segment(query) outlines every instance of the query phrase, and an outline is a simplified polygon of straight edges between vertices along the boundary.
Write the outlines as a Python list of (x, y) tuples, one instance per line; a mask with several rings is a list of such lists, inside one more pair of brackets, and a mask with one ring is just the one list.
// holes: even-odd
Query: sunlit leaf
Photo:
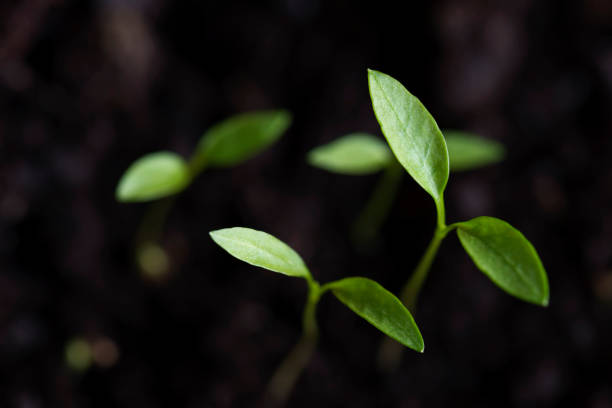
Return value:
[(458, 131), (444, 131), (449, 157), (451, 171), (460, 171), (474, 169), (499, 162), (504, 159), (505, 150), (502, 144), (498, 142), (467, 133)]
[(424, 344), (421, 334), (412, 316), (399, 299), (376, 282), (366, 278), (358, 277), (351, 277), (334, 282), (328, 285), (336, 297), (353, 311), (387, 335), (404, 345), (419, 352), (423, 352)]
[(209, 234), (215, 242), (233, 256), (252, 265), (290, 276), (301, 277), (305, 277), (310, 274), (301, 257), (290, 247), (275, 237), (267, 233), (247, 228), (239, 227), (235, 227), (213, 231)]
[(463, 246), (478, 268), (484, 273), (497, 285), (506, 292), (523, 300), (545, 306), (549, 304), (549, 290), (547, 276), (539, 257), (531, 243), (517, 230), (507, 223), (499, 219), (490, 217), (478, 217), (469, 221), (460, 223), (457, 229), (457, 233)]
[(389, 76), (378, 71), (368, 70), (370, 93), (374, 110), (383, 133), (398, 160), (412, 177), (438, 202), (441, 198), (448, 180), (449, 172), (448, 154), (444, 139), (434, 119), (417, 98), (407, 91), (405, 87), (396, 80)]
[(291, 116), (289, 112), (282, 110), (274, 111), (260, 111), (241, 114), (231, 117), (209, 129), (200, 140), (197, 149), (198, 161), (204, 162), (209, 166), (225, 167), (235, 165), (244, 161), (259, 153), (277, 140), (291, 124)]
[(186, 164), (182, 157), (172, 152), (163, 151), (146, 155), (136, 161), (128, 168), (119, 181), (116, 191), (116, 197), (118, 201), (126, 202), (147, 201), (156, 199), (171, 195), (181, 191), (189, 184), (190, 180), (189, 172)]
[(372, 135), (363, 133), (354, 133), (343, 137), (325, 145), (317, 147), (310, 152), (308, 156), (308, 160), (311, 165), (333, 172), (342, 174), (355, 175), (368, 174), (377, 172), (386, 167), (393, 158), (386, 144), (380, 139)]

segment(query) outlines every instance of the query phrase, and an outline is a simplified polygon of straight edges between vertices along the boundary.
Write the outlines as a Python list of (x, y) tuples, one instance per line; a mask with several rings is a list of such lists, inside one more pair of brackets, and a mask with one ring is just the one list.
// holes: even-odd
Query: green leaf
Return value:
[(361, 277), (352, 277), (330, 283), (324, 286), (329, 287), (337, 298), (352, 310), (384, 333), (404, 345), (419, 352), (423, 352), (424, 344), (421, 334), (412, 316), (401, 301), (375, 281)]
[(523, 300), (547, 307), (549, 300), (549, 291), (547, 275), (539, 257), (532, 245), (520, 232), (504, 221), (490, 217), (479, 217), (458, 224), (457, 234), (463, 246), (478, 268), (503, 290)]
[(470, 170), (499, 162), (504, 159), (505, 151), (504, 147), (501, 143), (491, 140), (482, 138), (468, 133), (456, 131), (444, 131), (449, 157), (451, 171), (457, 171)]
[(210, 232), (211, 238), (220, 246), (233, 256), (252, 265), (290, 276), (301, 277), (311, 276), (301, 257), (291, 248), (283, 242), (271, 235), (264, 232), (242, 227), (229, 228), (223, 229)]
[(171, 152), (162, 151), (146, 155), (136, 161), (128, 168), (119, 181), (116, 191), (116, 200), (123, 202), (134, 202), (147, 201), (157, 199), (177, 193), (184, 189), (190, 183), (190, 175), (187, 165), (181, 156)]
[(438, 203), (441, 199), (449, 177), (449, 160), (445, 141), (434, 119), (417, 98), (411, 94), (398, 81), (387, 75), (373, 70), (368, 70), (370, 94), (374, 111), (383, 133), (398, 160), (419, 185), (425, 189)]
[(392, 159), (391, 153), (385, 143), (378, 138), (372, 135), (363, 133), (355, 133), (347, 135), (328, 144), (313, 149), (308, 155), (308, 161), (311, 165), (336, 173), (351, 175), (358, 175), (374, 173), (384, 169)]
[(240, 114), (232, 117), (210, 128), (201, 139), (198, 145), (196, 153), (200, 160), (210, 166), (223, 167), (233, 166), (246, 160), (259, 153), (277, 140), (289, 126), (292, 120), (289, 112), (282, 110), (262, 111)]

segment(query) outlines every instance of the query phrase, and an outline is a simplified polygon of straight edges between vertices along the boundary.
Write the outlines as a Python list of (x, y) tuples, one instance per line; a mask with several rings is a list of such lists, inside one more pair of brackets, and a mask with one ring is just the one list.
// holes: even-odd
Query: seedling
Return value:
[[(449, 177), (449, 155), (446, 142), (434, 119), (417, 98), (412, 95), (396, 80), (380, 71), (368, 70), (370, 94), (374, 111), (382, 131), (397, 160), (419, 185), (433, 198), (437, 212), (437, 223), (432, 240), (409, 280), (401, 291), (400, 300), (414, 313), (419, 293), (442, 241), (451, 232), (455, 230), (462, 245), (477, 267), (502, 290), (522, 300), (542, 306), (547, 306), (549, 302), (549, 289), (547, 276), (539, 257), (531, 243), (517, 230), (506, 222), (496, 218), (484, 216), (447, 225), (445, 217), (444, 191)], [(382, 363), (389, 365), (396, 363), (401, 349), (387, 345), (381, 355)]]
[[(403, 175), (403, 170), (386, 144), (376, 136), (366, 133), (352, 133), (329, 143), (318, 147), (310, 151), (307, 158), (309, 163), (314, 166), (335, 173), (349, 175), (363, 175), (384, 172), (366, 205), (358, 217), (352, 229), (352, 235), (356, 243), (362, 246), (367, 246), (377, 235), (388, 214), (393, 202)], [(479, 137), (469, 133), (449, 130), (444, 132), (450, 161), (450, 171), (470, 170), (501, 161), (504, 155), (504, 148), (500, 143)]]
[(134, 162), (121, 177), (116, 190), (116, 199), (121, 202), (142, 202), (158, 200), (150, 209), (144, 218), (137, 238), (136, 257), (138, 265), (147, 276), (154, 278), (162, 277), (169, 268), (169, 260), (165, 250), (157, 244), (167, 215), (172, 205), (174, 196), (189, 187), (195, 178), (207, 168), (224, 168), (237, 165), (249, 159), (275, 142), (288, 128), (292, 119), (289, 112), (282, 110), (260, 111), (241, 114), (231, 117), (209, 129), (202, 137), (190, 159), (186, 160), (176, 153), (165, 151), (148, 154)]
[(302, 320), (303, 330), (301, 339), (281, 364), (269, 383), (267, 395), (275, 405), (282, 405), (288, 397), (301, 372), (310, 359), (316, 345), (318, 334), (316, 319), (316, 308), (320, 298), (325, 292), (330, 291), (343, 303), (354, 312), (400, 344), (420, 352), (424, 351), (424, 344), (419, 330), (411, 314), (397, 298), (373, 280), (361, 277), (351, 277), (320, 285), (313, 277), (299, 254), (282, 241), (267, 233), (247, 228), (235, 227), (210, 232), (213, 240), (231, 255), (249, 264), (292, 277), (304, 278), (308, 286), (308, 294)]

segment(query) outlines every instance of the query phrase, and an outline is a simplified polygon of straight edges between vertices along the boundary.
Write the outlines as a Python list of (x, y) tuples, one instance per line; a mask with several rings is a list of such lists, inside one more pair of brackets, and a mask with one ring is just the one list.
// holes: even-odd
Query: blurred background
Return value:
[[(453, 235), (445, 241), (422, 294), (416, 317), (426, 342), (426, 354), (406, 352), (398, 373), (378, 373), (375, 357), (382, 335), (330, 296), (323, 298), (318, 314), (321, 330), (319, 349), (296, 386), (288, 407), (359, 407), (612, 407), (612, 64), (612, 3), (608, 1), (519, 0), (515, 1), (453, 0), (410, 2), (329, 0), (207, 1), (130, 0), (3, 0), (0, 4), (0, 407), (255, 407), (273, 370), (299, 337), (305, 282), (255, 269), (228, 256), (207, 237), (211, 229), (240, 225), (268, 231), (295, 247), (321, 282), (352, 275), (371, 277), (397, 292), (423, 252), (435, 225), (434, 202), (406, 176), (379, 240), (365, 252), (354, 249), (347, 232), (376, 184), (377, 176), (357, 177), (334, 175), (306, 165), (305, 156), (311, 148), (357, 130), (381, 135), (369, 102), (366, 67), (390, 73), (421, 99), (442, 127), (468, 130), (506, 145), (506, 161), (481, 170), (451, 174), (446, 197), (449, 223), (484, 214), (503, 218), (522, 231), (538, 250), (550, 277), (551, 303), (546, 309), (523, 303), (501, 292), (473, 266)], [(131, 162), (146, 153), (167, 148), (188, 157), (204, 130), (235, 112), (283, 107), (294, 113), (294, 124), (276, 145), (239, 167), (207, 171), (175, 202), (162, 235), (169, 262), (162, 276), (143, 276), (133, 262), (133, 240), (148, 206), (115, 202), (115, 184)]]

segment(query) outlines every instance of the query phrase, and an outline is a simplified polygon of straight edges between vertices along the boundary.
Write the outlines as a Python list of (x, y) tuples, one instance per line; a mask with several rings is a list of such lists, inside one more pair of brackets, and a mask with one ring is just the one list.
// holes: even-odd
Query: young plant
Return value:
[(247, 228), (237, 227), (209, 232), (212, 239), (231, 255), (249, 264), (292, 277), (304, 278), (308, 287), (308, 293), (302, 321), (303, 330), (301, 339), (281, 364), (269, 383), (267, 395), (275, 405), (283, 405), (303, 369), (308, 363), (316, 345), (318, 334), (316, 319), (316, 308), (320, 298), (324, 293), (330, 291), (351, 310), (400, 344), (420, 352), (424, 351), (424, 344), (419, 330), (411, 314), (397, 298), (373, 280), (361, 277), (350, 277), (320, 285), (313, 277), (299, 254), (282, 241), (267, 233)]
[(188, 160), (173, 152), (164, 151), (147, 154), (134, 162), (126, 171), (121, 178), (116, 189), (116, 199), (121, 202), (142, 202), (158, 200), (149, 210), (144, 218), (136, 240), (136, 257), (139, 268), (148, 275), (154, 277), (163, 275), (168, 267), (168, 258), (165, 252), (157, 243), (161, 235), (166, 217), (173, 203), (174, 196), (187, 188), (199, 174), (207, 168), (222, 168), (234, 166), (251, 158), (278, 140), (290, 125), (292, 118), (289, 112), (283, 110), (247, 112), (233, 116), (209, 129), (201, 138), (194, 152)]
[[(357, 244), (366, 245), (376, 237), (381, 226), (387, 217), (403, 175), (403, 169), (385, 143), (377, 137), (366, 133), (352, 133), (329, 143), (315, 148), (308, 153), (307, 160), (311, 165), (334, 173), (349, 175), (361, 175), (372, 174), (384, 171), (373, 193), (353, 226), (352, 235)], [(504, 148), (500, 143), (482, 138), (465, 132), (453, 131), (445, 131), (445, 137), (449, 155), (451, 171), (470, 170), (501, 161), (504, 156)]]
[[(379, 71), (368, 70), (369, 86), (373, 109), (382, 131), (397, 160), (419, 185), (433, 198), (437, 212), (437, 224), (431, 241), (412, 275), (401, 292), (400, 299), (414, 314), (419, 293), (442, 241), (449, 233), (455, 231), (462, 245), (479, 270), (504, 291), (522, 300), (542, 306), (547, 306), (549, 302), (549, 289), (547, 276), (541, 261), (533, 246), (521, 233), (506, 222), (496, 218), (483, 216), (447, 225), (445, 215), (444, 192), (449, 176), (449, 155), (446, 142), (434, 119), (417, 98), (412, 95), (395, 79)], [(381, 355), (381, 364), (392, 365), (398, 361), (400, 349), (388, 342)]]

